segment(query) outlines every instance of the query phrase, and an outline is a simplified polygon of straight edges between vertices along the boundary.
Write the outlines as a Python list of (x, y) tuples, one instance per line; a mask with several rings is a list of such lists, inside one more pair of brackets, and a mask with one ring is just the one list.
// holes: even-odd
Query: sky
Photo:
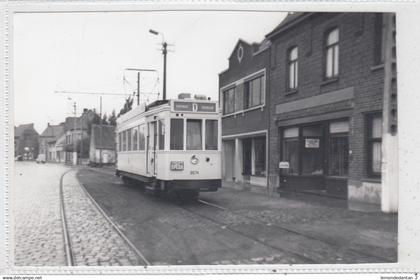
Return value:
[(118, 113), (124, 103), (125, 98), (137, 89), (137, 72), (123, 70), (127, 68), (154, 69), (158, 72), (141, 72), (140, 92), (144, 92), (141, 101), (150, 103), (158, 98), (157, 93), (162, 91), (162, 77), (163, 59), (159, 48), (163, 37), (149, 33), (149, 28), (163, 33), (165, 41), (171, 44), (167, 57), (167, 98), (176, 98), (178, 94), (185, 92), (205, 95), (216, 101), (218, 97), (218, 74), (228, 68), (228, 58), (239, 38), (249, 42), (261, 42), (267, 34), (287, 15), (281, 12), (273, 12), (167, 11), (167, 12), (106, 12), (84, 13), (34, 13), (16, 14), (14, 18), (13, 41), (13, 80), (15, 124), (34, 123), (38, 133), (42, 133), (48, 124), (58, 124), (64, 121), (65, 117), (73, 116), (73, 106), (75, 102), (78, 117), (84, 108), (95, 109), (99, 112), (100, 102), (100, 95), (63, 94), (55, 91), (80, 92), (96, 92), (120, 94), (103, 96), (103, 112), (109, 114), (114, 110)]

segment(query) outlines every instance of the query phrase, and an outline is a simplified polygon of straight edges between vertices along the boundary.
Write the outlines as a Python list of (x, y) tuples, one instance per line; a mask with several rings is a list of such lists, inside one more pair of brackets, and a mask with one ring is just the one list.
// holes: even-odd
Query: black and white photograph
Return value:
[(10, 137), (14, 142), (10, 164), (10, 256), (13, 267), (141, 267), (220, 267), (224, 266), (390, 264), (399, 263), (399, 193), (399, 86), (397, 13), (376, 11), (216, 10), (211, 9), (102, 11), (93, 9), (67, 11), (60, 8), (54, 12), (15, 12), (9, 27), (13, 42), (10, 52), (11, 60)]

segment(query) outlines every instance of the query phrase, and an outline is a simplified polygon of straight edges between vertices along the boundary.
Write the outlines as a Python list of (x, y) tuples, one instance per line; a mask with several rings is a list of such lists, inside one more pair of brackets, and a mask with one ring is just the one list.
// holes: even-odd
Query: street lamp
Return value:
[(163, 71), (163, 100), (166, 100), (166, 63), (167, 47), (168, 45), (166, 41), (165, 43), (164, 37), (165, 36), (161, 33), (152, 29), (148, 29), (151, 34), (157, 35), (161, 35), (162, 37), (162, 52), (164, 60)]

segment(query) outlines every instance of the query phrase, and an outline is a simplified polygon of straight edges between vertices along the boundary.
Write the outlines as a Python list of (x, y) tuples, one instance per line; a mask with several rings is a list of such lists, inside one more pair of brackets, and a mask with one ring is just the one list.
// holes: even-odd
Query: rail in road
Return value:
[[(63, 173), (60, 179), (60, 187), (59, 191), (60, 203), (60, 207), (64, 244), (64, 249), (68, 266), (73, 266), (77, 265), (76, 257), (78, 253), (74, 250), (71, 237), (71, 233), (69, 229), (69, 224), (68, 217), (66, 209), (66, 204), (64, 195), (63, 184), (63, 177), (74, 170), (70, 170), (64, 173)], [(110, 218), (105, 212), (92, 197), (88, 192), (83, 184), (80, 184), (80, 186), (87, 198), (91, 201), (94, 206), (98, 211), (105, 219), (116, 233), (120, 236), (127, 246), (132, 250), (143, 265), (146, 266), (150, 265), (150, 263), (144, 256), (140, 251), (125, 235), (119, 228)]]
[[(325, 243), (338, 249), (341, 245), (332, 242), (326, 239), (312, 236), (310, 235), (291, 228), (276, 224), (269, 224), (273, 227), (285, 231), (301, 236), (305, 238), (311, 239)], [(197, 199), (197, 202), (208, 207), (211, 207), (221, 211), (225, 211), (242, 218), (252, 220), (257, 223), (261, 225), (266, 225), (267, 223), (256, 218), (245, 215), (239, 214), (234, 211), (227, 208), (202, 199)], [(363, 255), (369, 258), (376, 259), (385, 262), (389, 262), (390, 260), (370, 254), (353, 249), (347, 249), (351, 252), (358, 254)], [(204, 215), (200, 215), (204, 218), (214, 220)], [(309, 259), (310, 262), (314, 260)], [(216, 222), (218, 221), (213, 221)]]
[[(363, 262), (388, 262), (390, 260), (352, 248), (343, 248), (343, 244), (337, 244), (329, 240), (303, 232), (293, 228), (279, 224), (268, 224), (263, 220), (238, 213), (235, 211), (201, 198), (191, 203), (181, 203), (175, 202), (173, 205), (214, 224), (233, 233), (270, 248), (276, 251), (286, 253), (291, 256), (298, 258), (309, 264), (314, 263), (320, 263), (320, 256), (319, 252), (314, 252), (313, 248), (306, 247), (309, 253), (300, 251), (293, 247), (286, 244), (276, 244), (265, 241), (257, 236), (253, 236), (236, 228), (225, 221), (214, 213), (220, 211), (227, 213), (231, 216), (251, 221), (255, 224), (274, 229), (279, 231), (279, 234), (290, 234), (298, 237), (298, 239), (309, 243), (312, 240), (320, 246), (318, 247), (326, 248), (331, 251), (330, 259), (334, 258), (338, 255), (338, 251), (345, 251), (349, 258), (357, 259)], [(199, 212), (201, 208), (197, 208), (197, 205), (213, 208), (215, 212)], [(91, 168), (88, 169), (92, 171), (112, 176), (112, 172)], [(86, 189), (85, 190), (88, 196), (94, 201)], [(103, 216), (108, 216), (102, 209)], [(95, 206), (100, 207), (95, 201)]]

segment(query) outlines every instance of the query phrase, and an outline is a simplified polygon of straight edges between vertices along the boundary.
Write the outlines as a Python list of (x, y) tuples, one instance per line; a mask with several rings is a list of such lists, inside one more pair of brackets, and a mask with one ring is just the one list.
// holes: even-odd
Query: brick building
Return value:
[(245, 183), (265, 187), (267, 186), (267, 153), (268, 113), (266, 103), (268, 92), (266, 88), (269, 59), (269, 42), (265, 39), (261, 44), (251, 44), (239, 39), (229, 58), (229, 68), (219, 74), (219, 92), (220, 108), (222, 108), (222, 145), (223, 179), (228, 182)]
[(58, 157), (59, 159), (61, 154), (57, 154), (57, 153), (54, 147), (57, 140), (64, 134), (65, 130), (64, 123), (62, 123), (58, 125), (50, 125), (50, 123), (48, 123), (46, 128), (45, 129), (39, 137), (39, 153), (45, 155), (45, 160), (48, 161), (56, 161)]
[[(268, 79), (269, 113), (269, 186), (280, 190), (304, 191), (334, 196), (351, 200), (381, 204), (384, 211), (396, 211), (397, 191), (397, 183), (395, 179), (397, 173), (396, 143), (396, 108), (395, 15), (375, 13), (291, 13), (265, 38), (271, 41)], [(279, 162), (288, 162), (289, 168), (279, 169)]]

